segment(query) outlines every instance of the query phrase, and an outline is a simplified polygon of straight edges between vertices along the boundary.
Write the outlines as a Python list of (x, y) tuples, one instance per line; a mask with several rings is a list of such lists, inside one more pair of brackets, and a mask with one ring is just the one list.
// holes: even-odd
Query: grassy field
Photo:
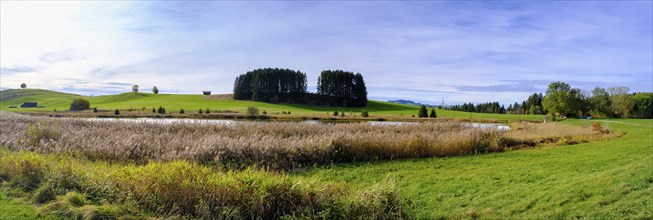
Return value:
[[(322, 117), (330, 117), (334, 111), (344, 112), (355, 115), (347, 117), (359, 117), (363, 108), (353, 108), (284, 104), (275, 104), (251, 101), (233, 100), (227, 95), (216, 95), (208, 96), (198, 95), (156, 94), (142, 93), (128, 93), (91, 97), (86, 97), (90, 102), (92, 107), (96, 107), (101, 110), (108, 110), (119, 109), (123, 112), (127, 109), (142, 110), (143, 113), (150, 113), (153, 108), (164, 107), (167, 111), (176, 113), (183, 108), (186, 114), (197, 113), (201, 108), (204, 112), (207, 108), (213, 111), (236, 111), (242, 113), (246, 112), (247, 107), (251, 106), (258, 107), (261, 112), (265, 111), (270, 115), (280, 114), (284, 112), (291, 112), (293, 116)], [(52, 112), (56, 109), (61, 112), (69, 109), (72, 100), (83, 96), (37, 89), (15, 89), (0, 91), (0, 110), (18, 112)], [(370, 118), (385, 117), (411, 119), (418, 111), (419, 106), (405, 105), (387, 102), (370, 100), (366, 109), (370, 113)], [(543, 115), (520, 115), (473, 113), (443, 110), (437, 110), (438, 118), (501, 120), (543, 120)], [(19, 106), (24, 102), (30, 101), (37, 102), (45, 108), (8, 108), (12, 106)]]
[[(311, 170), (297, 175), (318, 177), (325, 181), (339, 181), (361, 187), (387, 179), (394, 180), (401, 195), (407, 202), (409, 216), (428, 219), (447, 218), (482, 218), (499, 219), (503, 218), (538, 219), (579, 218), (602, 219), (653, 219), (653, 136), (653, 120), (615, 120), (608, 127), (626, 132), (623, 137), (611, 140), (559, 147), (546, 147), (492, 154), (461, 157), (422, 159), (414, 159), (338, 165), (327, 168)], [(577, 120), (571, 120), (563, 123), (577, 125), (588, 122)]]

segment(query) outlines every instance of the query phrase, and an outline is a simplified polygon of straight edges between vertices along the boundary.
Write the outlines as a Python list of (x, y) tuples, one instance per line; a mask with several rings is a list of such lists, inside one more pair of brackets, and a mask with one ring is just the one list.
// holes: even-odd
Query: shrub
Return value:
[(206, 108), (206, 113), (209, 114), (210, 114), (210, 109), (208, 108)]
[(94, 107), (93, 110), (94, 113), (98, 113), (96, 112), (98, 111), (96, 107)]
[(265, 111), (262, 112), (263, 115), (267, 115), (267, 112)]
[(36, 123), (27, 126), (27, 136), (26, 141), (29, 146), (37, 146), (42, 143), (46, 143), (50, 141), (56, 140), (61, 136), (57, 129), (57, 121), (49, 121), (43, 120)]
[(255, 116), (259, 114), (259, 109), (256, 107), (251, 106), (247, 108), (247, 115), (251, 116)]
[(156, 113), (157, 112), (155, 108), (153, 106), (152, 111), (152, 113)]
[(437, 118), (437, 115), (435, 109), (433, 108), (429, 116), (431, 118)]
[(180, 110), (179, 114), (184, 114), (185, 113), (183, 108), (181, 109)]
[(117, 108), (114, 112), (115, 115), (120, 115), (120, 112)]
[(161, 114), (165, 114), (166, 112), (165, 108), (164, 108), (160, 106), (157, 111), (157, 113)]
[(88, 100), (80, 98), (76, 99), (74, 99), (70, 106), (70, 110), (77, 111), (90, 109), (90, 103)]
[(334, 111), (333, 116), (338, 116), (339, 114), (339, 112), (338, 111)]
[(204, 114), (203, 113), (202, 109), (199, 109), (198, 113), (200, 114)]
[(363, 110), (361, 114), (362, 117), (369, 117), (369, 114), (367, 110)]

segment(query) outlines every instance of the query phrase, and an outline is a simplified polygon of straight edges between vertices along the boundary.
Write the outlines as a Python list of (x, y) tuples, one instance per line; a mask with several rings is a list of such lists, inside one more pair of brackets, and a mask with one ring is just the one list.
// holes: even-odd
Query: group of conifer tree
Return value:
[(316, 94), (307, 92), (306, 74), (301, 72), (288, 69), (270, 68), (263, 68), (250, 71), (237, 77), (234, 84), (234, 99), (239, 100), (250, 100), (266, 102), (279, 102), (351, 107), (362, 107), (367, 105), (367, 92), (363, 76), (359, 73), (355, 74), (351, 72), (339, 70), (326, 70), (322, 71), (318, 79), (317, 90)]
[(306, 74), (301, 72), (288, 69), (270, 68), (263, 68), (250, 71), (237, 77), (234, 84), (234, 99), (241, 100), (252, 100), (266, 102), (279, 102), (294, 103), (299, 102), (307, 92), (307, 87)]

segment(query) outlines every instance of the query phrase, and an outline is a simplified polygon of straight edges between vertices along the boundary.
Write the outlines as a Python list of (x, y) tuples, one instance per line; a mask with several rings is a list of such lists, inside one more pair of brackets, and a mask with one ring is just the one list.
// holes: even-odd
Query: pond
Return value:
[[(290, 121), (259, 120), (243, 120), (221, 119), (200, 119), (178, 118), (88, 118), (85, 120), (96, 121), (123, 121), (141, 123), (157, 123), (161, 124), (182, 123), (193, 123), (206, 124), (225, 125), (248, 122), (264, 123), (277, 122), (290, 122), (297, 123), (320, 124), (352, 123), (366, 123), (370, 125), (397, 125), (418, 124), (421, 122), (383, 121), (370, 121), (352, 122), (350, 121), (342, 122), (314, 120)], [(510, 130), (509, 126), (505, 124), (485, 123), (464, 123), (475, 127), (502, 130)]]

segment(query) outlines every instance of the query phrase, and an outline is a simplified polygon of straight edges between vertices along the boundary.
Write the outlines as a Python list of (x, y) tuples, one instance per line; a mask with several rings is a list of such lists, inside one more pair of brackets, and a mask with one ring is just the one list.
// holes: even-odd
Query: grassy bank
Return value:
[[(626, 132), (621, 138), (575, 145), (558, 147), (541, 147), (533, 149), (492, 154), (461, 157), (399, 160), (335, 165), (328, 168), (318, 168), (297, 175), (303, 176), (318, 177), (326, 181), (340, 181), (360, 187), (375, 183), (387, 178), (394, 179), (402, 197), (408, 200), (407, 213), (412, 217), (429, 219), (446, 218), (479, 218), (502, 219), (508, 218), (531, 219), (558, 219), (579, 218), (602, 219), (649, 219), (653, 217), (653, 168), (653, 120), (616, 120), (609, 124), (610, 129)], [(587, 122), (579, 120), (571, 120), (563, 123), (578, 126)]]
[[(225, 171), (185, 161), (178, 161), (161, 163), (153, 162), (143, 165), (94, 161), (63, 155), (47, 155), (30, 152), (20, 152), (0, 150), (0, 177), (3, 191), (19, 189), (38, 207), (38, 212), (42, 215), (70, 219), (101, 219), (163, 217), (173, 217), (211, 219), (275, 219), (288, 217), (333, 219), (352, 218), (364, 218), (397, 219), (402, 217), (402, 207), (392, 183), (376, 184), (363, 190), (351, 190), (342, 184), (319, 182), (311, 178), (295, 177), (252, 169), (240, 171)], [(21, 208), (1, 215), (11, 218), (30, 217), (37, 217), (33, 211), (18, 202), (2, 198), (0, 204)]]
[[(24, 116), (11, 113), (0, 113), (3, 131), (0, 135), (0, 144), (15, 150), (26, 150), (47, 153), (73, 153), (92, 159), (119, 161), (133, 161), (144, 163), (150, 160), (168, 161), (181, 160), (195, 161), (204, 164), (216, 164), (234, 168), (240, 168), (255, 165), (277, 170), (294, 170), (300, 168), (337, 163), (405, 158), (417, 158), (465, 155), (502, 151), (506, 148), (525, 145), (530, 146), (540, 143), (554, 143), (565, 144), (586, 142), (590, 140), (609, 138), (619, 134), (604, 134), (589, 127), (567, 127), (548, 124), (519, 124), (514, 131), (500, 131), (493, 129), (479, 129), (463, 123), (451, 122), (371, 126), (365, 123), (325, 124), (313, 124), (286, 122), (254, 123), (248, 122), (218, 125), (179, 122), (167, 124), (120, 121), (94, 121), (66, 118), (62, 119)], [(525, 136), (530, 133), (538, 133), (538, 136)]]
[[(101, 112), (95, 114), (89, 111), (70, 113), (72, 115), (94, 116), (104, 114), (113, 116), (113, 110), (120, 109), (121, 114), (130, 114), (144, 116), (156, 116), (157, 114), (151, 112), (152, 108), (165, 107), (171, 117), (179, 116), (178, 112), (183, 108), (186, 115), (198, 113), (201, 108), (205, 113), (207, 108), (215, 114), (219, 112), (226, 113), (236, 112), (242, 114), (246, 112), (247, 107), (253, 106), (259, 108), (261, 114), (264, 110), (270, 116), (286, 118), (316, 117), (331, 118), (334, 111), (345, 112), (347, 116), (345, 118), (351, 119), (364, 118), (359, 115), (364, 108), (347, 108), (339, 107), (265, 103), (251, 101), (233, 100), (230, 95), (214, 95), (210, 96), (177, 94), (123, 93), (123, 94), (88, 97), (91, 107), (97, 107)], [(18, 112), (36, 112), (57, 114), (65, 114), (64, 111), (69, 109), (72, 99), (84, 96), (37, 89), (22, 89), (20, 90), (8, 90), (0, 91), (0, 110)], [(365, 108), (370, 114), (370, 119), (381, 118), (392, 120), (412, 119), (418, 112), (418, 106), (407, 105), (371, 100)], [(437, 110), (438, 118), (453, 118), (471, 120), (498, 121), (521, 120), (530, 120), (541, 121), (544, 116), (536, 115), (520, 115), (473, 113), (443, 110)], [(12, 106), (19, 106), (24, 102), (37, 102), (45, 108), (8, 108)], [(292, 114), (282, 114), (288, 111)]]

